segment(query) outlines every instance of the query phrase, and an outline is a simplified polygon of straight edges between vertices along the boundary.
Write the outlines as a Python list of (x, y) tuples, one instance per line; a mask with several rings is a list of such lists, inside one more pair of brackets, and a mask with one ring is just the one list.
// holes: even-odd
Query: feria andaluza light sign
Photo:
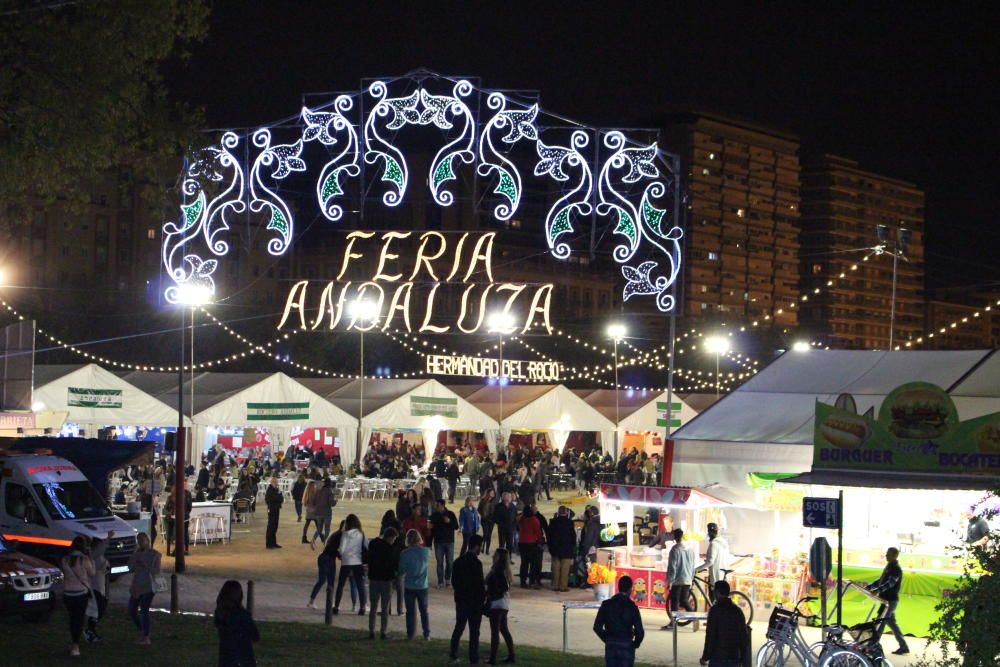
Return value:
[[(400, 206), (417, 183), (428, 188), (434, 206), (452, 207), (459, 173), (473, 174), (486, 189), (478, 204), (499, 223), (511, 221), (521, 208), (526, 187), (544, 194), (544, 236), (550, 256), (563, 261), (574, 252), (594, 252), (595, 226), (604, 226), (615, 244), (610, 253), (623, 275), (622, 299), (650, 298), (662, 313), (674, 310), (673, 286), (680, 272), (682, 230), (678, 225), (677, 160), (652, 143), (631, 141), (622, 131), (585, 128), (544, 113), (536, 102), (424, 72), (389, 81), (374, 81), (363, 90), (303, 108), (295, 121), (244, 133), (225, 132), (218, 143), (192, 153), (183, 176), (179, 219), (163, 225), (162, 264), (171, 284), (164, 290), (167, 301), (177, 303), (184, 289), (195, 287), (217, 299), (215, 279), (230, 253), (229, 231), (239, 221), (254, 219), (265, 232), (268, 253), (282, 257), (300, 237), (296, 217), (341, 224), (352, 186), (373, 194), (389, 210)], [(501, 309), (516, 316), (519, 330), (538, 324), (548, 329), (552, 284), (495, 283), (491, 269), (496, 234), (477, 232), (447, 235), (434, 231), (350, 231), (336, 257), (341, 266), (337, 279), (324, 284), (292, 281), (279, 326), (316, 330), (365, 326), (346, 315), (343, 304), (363, 296), (379, 304), (379, 326), (431, 332), (473, 332), (485, 327), (483, 312)], [(442, 138), (424, 174), (414, 174), (402, 141), (406, 127), (434, 128)], [(461, 295), (460, 314), (446, 322), (434, 314), (438, 287), (448, 284)], [(365, 260), (378, 266), (366, 281), (343, 281), (351, 264)], [(312, 182), (309, 201), (289, 201), (289, 178)], [(415, 284), (427, 286), (416, 299)], [(403, 246), (418, 248), (408, 255), (399, 249)]]

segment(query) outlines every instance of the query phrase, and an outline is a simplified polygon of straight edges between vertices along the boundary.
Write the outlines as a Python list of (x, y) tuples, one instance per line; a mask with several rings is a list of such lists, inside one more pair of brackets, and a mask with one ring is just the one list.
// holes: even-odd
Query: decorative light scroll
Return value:
[[(608, 222), (617, 241), (611, 253), (624, 276), (623, 300), (651, 295), (663, 313), (675, 307), (671, 292), (680, 272), (682, 231), (675, 221), (677, 176), (654, 144), (631, 143), (621, 131), (572, 130), (567, 140), (561, 119), (556, 127), (539, 126), (539, 118), (545, 116), (537, 104), (520, 103), (499, 92), (477, 90), (470, 82), (423, 75), (373, 83), (364, 92), (338, 96), (328, 103), (301, 109), (298, 136), (287, 137), (288, 127), (260, 128), (244, 138), (228, 131), (217, 145), (198, 152), (184, 175), (179, 221), (163, 225), (162, 263), (174, 284), (165, 290), (168, 301), (177, 302), (182, 284), (215, 293), (213, 276), (230, 247), (220, 234), (230, 229), (229, 219), (233, 214), (256, 213), (272, 236), (266, 244), (271, 255), (282, 256), (297, 238), (293, 210), (312, 215), (298, 200), (291, 206), (278, 183), (316, 164), (315, 200), (320, 213), (332, 223), (344, 218), (343, 202), (352, 180), (365, 177), (358, 190), (373, 188), (387, 207), (402, 205), (412, 176), (406, 153), (399, 143), (407, 126), (435, 127), (444, 137), (430, 164), (425, 181), (435, 204), (450, 207), (456, 198), (449, 184), (474, 168), (486, 188), (482, 203), (500, 223), (510, 221), (521, 207), (526, 179), (539, 179), (536, 190), (546, 192), (552, 188), (540, 179), (552, 179), (559, 187), (551, 190), (556, 201), (545, 205), (544, 229), (549, 252), (560, 260), (588, 246), (574, 239), (582, 217), (594, 215)], [(279, 134), (289, 143), (275, 143), (271, 133)], [(373, 169), (362, 171), (362, 160)]]

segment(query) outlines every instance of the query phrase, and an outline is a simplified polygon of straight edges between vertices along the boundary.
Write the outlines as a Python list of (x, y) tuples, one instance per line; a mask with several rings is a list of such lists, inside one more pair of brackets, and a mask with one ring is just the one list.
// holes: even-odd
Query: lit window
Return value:
[(741, 218), (745, 217), (745, 209), (739, 207), (736, 211), (737, 216)]
[(711, 171), (707, 168), (703, 168), (702, 170), (702, 174), (705, 175), (711, 175)]
[(708, 259), (712, 261), (714, 261), (718, 260), (718, 253), (710, 251), (708, 253)]
[(155, 228), (148, 228), (147, 233), (147, 239), (152, 240), (156, 239), (156, 232)]
[(710, 153), (709, 152), (708, 159), (712, 160), (716, 159), (714, 158), (716, 157), (714, 152)]

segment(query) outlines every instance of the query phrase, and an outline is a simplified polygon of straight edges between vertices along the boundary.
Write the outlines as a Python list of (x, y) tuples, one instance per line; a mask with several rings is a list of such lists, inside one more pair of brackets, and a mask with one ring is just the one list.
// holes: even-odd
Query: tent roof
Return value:
[[(203, 372), (195, 374), (193, 382), (194, 414), (196, 415), (269, 378), (275, 374), (266, 373)], [(155, 396), (172, 407), (176, 411), (178, 394), (176, 373), (141, 371), (133, 371), (120, 374), (123, 378)], [(190, 374), (185, 374), (183, 386), (185, 412), (189, 412), (192, 393), (192, 382)]]
[(373, 378), (346, 380), (347, 379), (304, 378), (297, 381), (338, 407), (357, 420), (361, 412), (361, 393), (363, 381), (363, 405), (366, 416), (407, 394), (427, 381), (423, 379), (395, 379)]
[[(449, 385), (449, 389), (462, 396), (468, 401), (496, 421), (500, 419), (500, 387), (496, 385)], [(503, 412), (505, 416), (511, 415), (538, 398), (553, 389), (557, 385), (509, 385), (503, 387)]]
[(994, 350), (950, 389), (949, 393), (953, 399), (960, 414), (966, 420), (1000, 411), (1000, 351)]
[(615, 430), (615, 423), (606, 417), (597, 409), (589, 405), (581, 398), (563, 385), (555, 385), (518, 409), (506, 412), (508, 388), (504, 388), (505, 416), (503, 426), (510, 429), (539, 430), (550, 429), (568, 431), (579, 431), (606, 432)]
[[(840, 393), (851, 393), (856, 400), (860, 413), (871, 407), (877, 410), (888, 393), (904, 383), (915, 381), (931, 382), (946, 389), (950, 388), (988, 355), (987, 351), (915, 351), (883, 352), (834, 350), (830, 351), (813, 350), (803, 353), (787, 352), (743, 385), (674, 433), (674, 438), (679, 441), (761, 443), (811, 446), (813, 442), (813, 423), (816, 400), (832, 404)], [(970, 418), (959, 405), (960, 418)]]
[[(363, 426), (376, 429), (390, 427), (416, 429), (436, 428), (440, 430), (453, 429), (487, 432), (497, 428), (496, 420), (436, 380), (419, 380), (408, 390), (375, 410), (368, 412), (366, 395), (366, 413), (363, 419)], [(410, 396), (456, 399), (457, 418), (411, 414)], [(411, 382), (406, 380), (394, 382)]]
[[(621, 422), (658, 396), (657, 392), (646, 390), (583, 389), (582, 389), (570, 390), (611, 421), (616, 421), (616, 403), (615, 398), (617, 393), (618, 399), (617, 412)], [(675, 392), (675, 400), (680, 401)]]
[[(35, 386), (33, 400), (44, 404), (47, 410), (68, 411), (67, 422), (106, 425), (166, 426), (177, 423), (177, 412), (175, 408), (131, 383), (95, 364), (80, 365), (35, 366)], [(122, 391), (122, 406), (118, 408), (99, 408), (68, 405), (68, 387), (91, 389), (112, 389)]]

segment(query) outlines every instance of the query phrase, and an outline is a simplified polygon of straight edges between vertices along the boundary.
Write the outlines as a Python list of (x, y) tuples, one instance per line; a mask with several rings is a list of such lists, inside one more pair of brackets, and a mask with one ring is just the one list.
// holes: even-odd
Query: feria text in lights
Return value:
[[(677, 162), (654, 143), (631, 140), (621, 131), (581, 127), (544, 112), (534, 100), (479, 88), (466, 80), (454, 80), (424, 72), (389, 81), (374, 81), (363, 90), (302, 108), (294, 123), (282, 123), (245, 133), (225, 132), (218, 143), (193, 153), (183, 175), (179, 218), (163, 225), (162, 264), (172, 284), (165, 291), (166, 300), (177, 303), (180, 285), (196, 285), (215, 295), (215, 277), (231, 249), (227, 238), (236, 218), (255, 217), (267, 233), (266, 248), (273, 256), (283, 256), (296, 240), (296, 216), (312, 221), (317, 215), (333, 224), (343, 220), (350, 186), (370, 194), (385, 207), (400, 208), (415, 183), (428, 187), (430, 203), (443, 207), (453, 206), (460, 172), (478, 178), (481, 189), (475, 204), (501, 224), (511, 222), (521, 209), (527, 186), (547, 199), (541, 205), (547, 249), (555, 259), (568, 259), (572, 253), (595, 252), (594, 225), (606, 225), (616, 241), (610, 253), (624, 277), (622, 300), (651, 296), (661, 312), (674, 309), (673, 287), (681, 266)], [(443, 137), (419, 179), (412, 172), (416, 150), (407, 155), (404, 129), (420, 125)], [(313, 202), (289, 201), (294, 187), (282, 182), (299, 172), (293, 179), (308, 178), (315, 195)]]

